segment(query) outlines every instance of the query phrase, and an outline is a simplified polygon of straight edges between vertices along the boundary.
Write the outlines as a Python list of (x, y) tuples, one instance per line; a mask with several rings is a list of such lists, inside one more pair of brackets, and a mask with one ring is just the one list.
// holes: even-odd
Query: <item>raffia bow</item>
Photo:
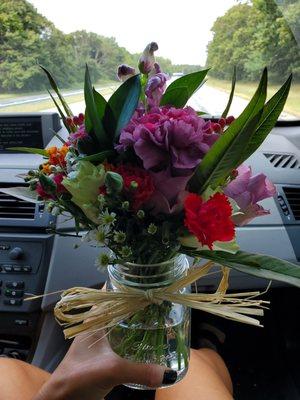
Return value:
[(204, 311), (229, 319), (253, 325), (260, 326), (260, 321), (251, 316), (263, 316), (263, 304), (268, 302), (256, 298), (260, 293), (254, 292), (227, 294), (229, 269), (221, 266), (222, 277), (216, 292), (211, 294), (203, 293), (187, 293), (179, 292), (184, 288), (206, 275), (215, 263), (208, 261), (205, 265), (188, 270), (187, 275), (183, 277), (169, 286), (144, 291), (126, 286), (120, 286), (117, 291), (104, 291), (96, 289), (76, 287), (64, 291), (54, 310), (56, 319), (64, 329), (65, 338), (72, 338), (82, 333), (91, 333), (101, 330), (113, 328), (120, 323), (151, 304), (160, 304), (165, 301), (176, 303), (185, 306)]

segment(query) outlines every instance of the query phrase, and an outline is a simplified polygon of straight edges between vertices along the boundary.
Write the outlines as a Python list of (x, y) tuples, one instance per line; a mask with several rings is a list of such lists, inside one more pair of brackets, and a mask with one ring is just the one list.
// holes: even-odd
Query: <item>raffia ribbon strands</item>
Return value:
[(260, 321), (251, 316), (262, 316), (264, 306), (267, 302), (256, 298), (260, 293), (254, 292), (227, 294), (229, 269), (221, 266), (222, 277), (216, 292), (212, 294), (200, 293), (180, 293), (180, 290), (207, 275), (214, 263), (209, 261), (205, 265), (188, 270), (187, 275), (175, 282), (169, 286), (145, 291), (124, 286), (120, 286), (118, 291), (104, 291), (96, 289), (76, 287), (64, 291), (54, 310), (56, 319), (64, 329), (65, 338), (72, 338), (82, 333), (92, 333), (99, 330), (110, 329), (151, 304), (160, 304), (164, 301), (176, 303), (229, 319), (261, 327)]

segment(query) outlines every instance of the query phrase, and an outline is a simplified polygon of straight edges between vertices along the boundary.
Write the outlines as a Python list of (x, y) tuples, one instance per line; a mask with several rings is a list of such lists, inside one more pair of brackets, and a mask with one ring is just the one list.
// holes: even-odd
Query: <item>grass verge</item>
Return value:
[[(300, 118), (300, 83), (293, 83), (284, 109), (286, 112)], [(235, 95), (244, 98), (248, 100), (252, 97), (257, 87), (257, 83), (251, 82), (237, 82), (235, 91)], [(209, 78), (206, 84), (207, 85), (212, 87), (229, 93), (231, 88), (231, 82), (229, 81), (216, 79), (216, 78), (209, 77)], [(270, 97), (279, 89), (279, 85), (274, 85), (270, 84), (268, 87), (268, 97)]]

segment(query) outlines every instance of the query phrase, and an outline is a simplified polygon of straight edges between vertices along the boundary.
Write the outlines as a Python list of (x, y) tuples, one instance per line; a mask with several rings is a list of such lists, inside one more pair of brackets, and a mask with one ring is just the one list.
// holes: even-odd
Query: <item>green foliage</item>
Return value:
[(221, 116), (222, 118), (226, 118), (230, 109), (232, 102), (234, 94), (236, 82), (236, 68), (234, 65), (234, 70), (233, 74), (232, 79), (231, 91), (229, 97), (228, 102)]
[(48, 154), (46, 150), (37, 148), (25, 147), (9, 147), (11, 148), (7, 148), (7, 150), (16, 151), (24, 152), (26, 153), (42, 155), (43, 156), (48, 157)]
[[(85, 79), (84, 90), (84, 95), (86, 107), (86, 114), (88, 117), (88, 121), (91, 121), (92, 125), (92, 130), (86, 123), (86, 128), (88, 132), (98, 143), (99, 149), (106, 149), (109, 145), (109, 141), (97, 108), (96, 100), (90, 77), (88, 66), (86, 65)], [(98, 95), (97, 99), (99, 99)]]
[(110, 98), (107, 104), (107, 107), (105, 111), (104, 123), (107, 131), (112, 132), (113, 136), (112, 140), (116, 141), (123, 127), (128, 123), (137, 107), (139, 99), (141, 92), (141, 83), (139, 75), (135, 75), (124, 82), (113, 94)]
[(37, 13), (35, 9), (29, 2), (22, 0), (1, 0), (0, 5), (0, 53), (1, 57), (0, 66), (0, 90), (12, 91), (17, 90), (34, 90), (44, 87), (44, 77), (37, 64), (43, 64), (55, 75), (59, 83), (63, 82), (65, 86), (71, 85), (75, 83), (74, 74), (70, 73), (73, 66), (73, 50), (69, 39), (61, 32), (54, 27), (54, 25), (41, 15)]
[(296, 80), (300, 80), (300, 56), (299, 45), (294, 38), (300, 35), (300, 2), (296, 0), (285, 1), (280, 9), (274, 0), (253, 0), (245, 3), (239, 3), (228, 10), (225, 14), (217, 19), (212, 27), (213, 39), (208, 46), (208, 52), (207, 65), (212, 67), (211, 75), (221, 79), (231, 79), (232, 67), (237, 66), (237, 78), (245, 80), (258, 80), (261, 69), (267, 65), (270, 72), (270, 81), (279, 83), (284, 75), (293, 72)]
[(195, 192), (202, 192), (209, 186), (214, 189), (223, 184), (234, 168), (241, 164), (241, 156), (246, 146), (255, 132), (256, 128), (261, 116), (266, 98), (267, 82), (267, 71), (265, 68), (259, 86), (253, 97), (243, 112), (229, 127), (225, 132), (215, 143), (203, 159), (201, 163), (197, 168), (190, 182), (191, 189)]
[(256, 276), (270, 280), (274, 280), (283, 282), (300, 287), (300, 268), (295, 264), (270, 256), (265, 255), (248, 253), (243, 251), (238, 251), (237, 253), (233, 254), (221, 251), (211, 251), (207, 250), (199, 251), (194, 251), (184, 247), (183, 252), (191, 256), (204, 258), (215, 261), (217, 263), (250, 275)]
[(209, 69), (194, 72), (183, 76), (177, 79), (170, 84), (164, 94), (161, 100), (160, 105), (171, 105), (175, 107), (184, 107), (189, 99), (193, 94), (203, 83)]

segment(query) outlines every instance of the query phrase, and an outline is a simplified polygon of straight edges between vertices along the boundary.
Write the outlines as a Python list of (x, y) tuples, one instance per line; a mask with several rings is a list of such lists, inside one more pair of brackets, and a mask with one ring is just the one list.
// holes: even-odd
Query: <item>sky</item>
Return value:
[(211, 28), (217, 17), (223, 15), (232, 5), (236, 4), (236, 0), (185, 0), (181, 1), (175, 0), (152, 0), (148, 1), (138, 0), (86, 0), (82, 1), (60, 0), (28, 0), (35, 6), (39, 12), (53, 22), (57, 28), (67, 33), (77, 30), (91, 31), (104, 36), (116, 38), (118, 44), (133, 53), (141, 53), (148, 42), (155, 41), (159, 44), (159, 50), (155, 55), (170, 58), (173, 63), (180, 64), (191, 64), (204, 65), (206, 58), (206, 47), (208, 42), (212, 37)]

